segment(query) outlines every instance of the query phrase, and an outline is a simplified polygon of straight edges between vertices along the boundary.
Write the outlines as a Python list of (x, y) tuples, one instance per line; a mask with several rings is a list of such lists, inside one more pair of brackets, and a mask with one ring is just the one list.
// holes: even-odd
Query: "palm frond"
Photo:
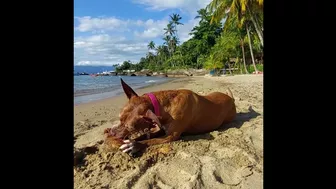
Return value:
[(217, 23), (221, 21), (225, 16), (226, 14), (227, 16), (227, 12), (229, 9), (229, 7), (225, 6), (227, 5), (221, 4), (213, 13), (210, 23), (210, 24), (215, 23)]

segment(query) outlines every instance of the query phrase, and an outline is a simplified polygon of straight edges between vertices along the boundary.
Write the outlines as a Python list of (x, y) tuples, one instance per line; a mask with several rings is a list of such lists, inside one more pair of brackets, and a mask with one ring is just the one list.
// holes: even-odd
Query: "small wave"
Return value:
[(145, 83), (153, 83), (157, 81), (155, 80), (148, 80), (150, 81), (145, 81)]

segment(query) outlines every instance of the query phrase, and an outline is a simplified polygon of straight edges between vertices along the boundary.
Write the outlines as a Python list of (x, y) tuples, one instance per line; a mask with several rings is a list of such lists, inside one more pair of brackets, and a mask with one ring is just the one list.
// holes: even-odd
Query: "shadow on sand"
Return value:
[[(239, 128), (246, 122), (261, 115), (261, 114), (253, 110), (254, 109), (250, 106), (248, 110), (248, 112), (243, 112), (237, 113), (236, 119), (232, 122), (228, 124), (223, 125), (218, 129), (216, 130), (222, 132), (230, 128)], [(204, 133), (206, 134), (194, 135), (182, 135), (181, 138), (184, 141), (190, 141), (202, 139), (209, 140), (211, 140), (215, 138), (209, 133)]]

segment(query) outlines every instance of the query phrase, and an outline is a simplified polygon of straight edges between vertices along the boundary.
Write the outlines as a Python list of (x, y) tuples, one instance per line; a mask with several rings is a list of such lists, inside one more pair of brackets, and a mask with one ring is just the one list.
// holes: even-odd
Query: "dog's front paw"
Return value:
[(133, 154), (137, 152), (142, 149), (143, 145), (135, 141), (125, 140), (124, 139), (124, 144), (120, 146), (119, 150), (120, 148), (124, 153), (128, 153)]

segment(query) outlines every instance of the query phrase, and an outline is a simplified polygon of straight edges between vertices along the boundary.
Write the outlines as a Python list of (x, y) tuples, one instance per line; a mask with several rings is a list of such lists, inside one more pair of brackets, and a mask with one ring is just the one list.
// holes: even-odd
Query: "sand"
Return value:
[(238, 75), (237, 76), (215, 77), (196, 77), (180, 78), (168, 83), (142, 89), (135, 91), (140, 95), (146, 92), (159, 90), (185, 88), (190, 89), (200, 94), (207, 94), (214, 91), (224, 92), (229, 87), (235, 96), (238, 115), (235, 121), (222, 127), (215, 131), (201, 135), (189, 136), (183, 136), (180, 140), (167, 144), (153, 146), (149, 148), (139, 157), (134, 158), (120, 151), (106, 148), (102, 143), (104, 129), (112, 126), (118, 119), (119, 112), (127, 100), (125, 95), (103, 100), (75, 106), (74, 117), (75, 152), (74, 183), (74, 188), (168, 188), (207, 188), (212, 189), (221, 188), (240, 188), (259, 189), (263, 188), (263, 75)]

